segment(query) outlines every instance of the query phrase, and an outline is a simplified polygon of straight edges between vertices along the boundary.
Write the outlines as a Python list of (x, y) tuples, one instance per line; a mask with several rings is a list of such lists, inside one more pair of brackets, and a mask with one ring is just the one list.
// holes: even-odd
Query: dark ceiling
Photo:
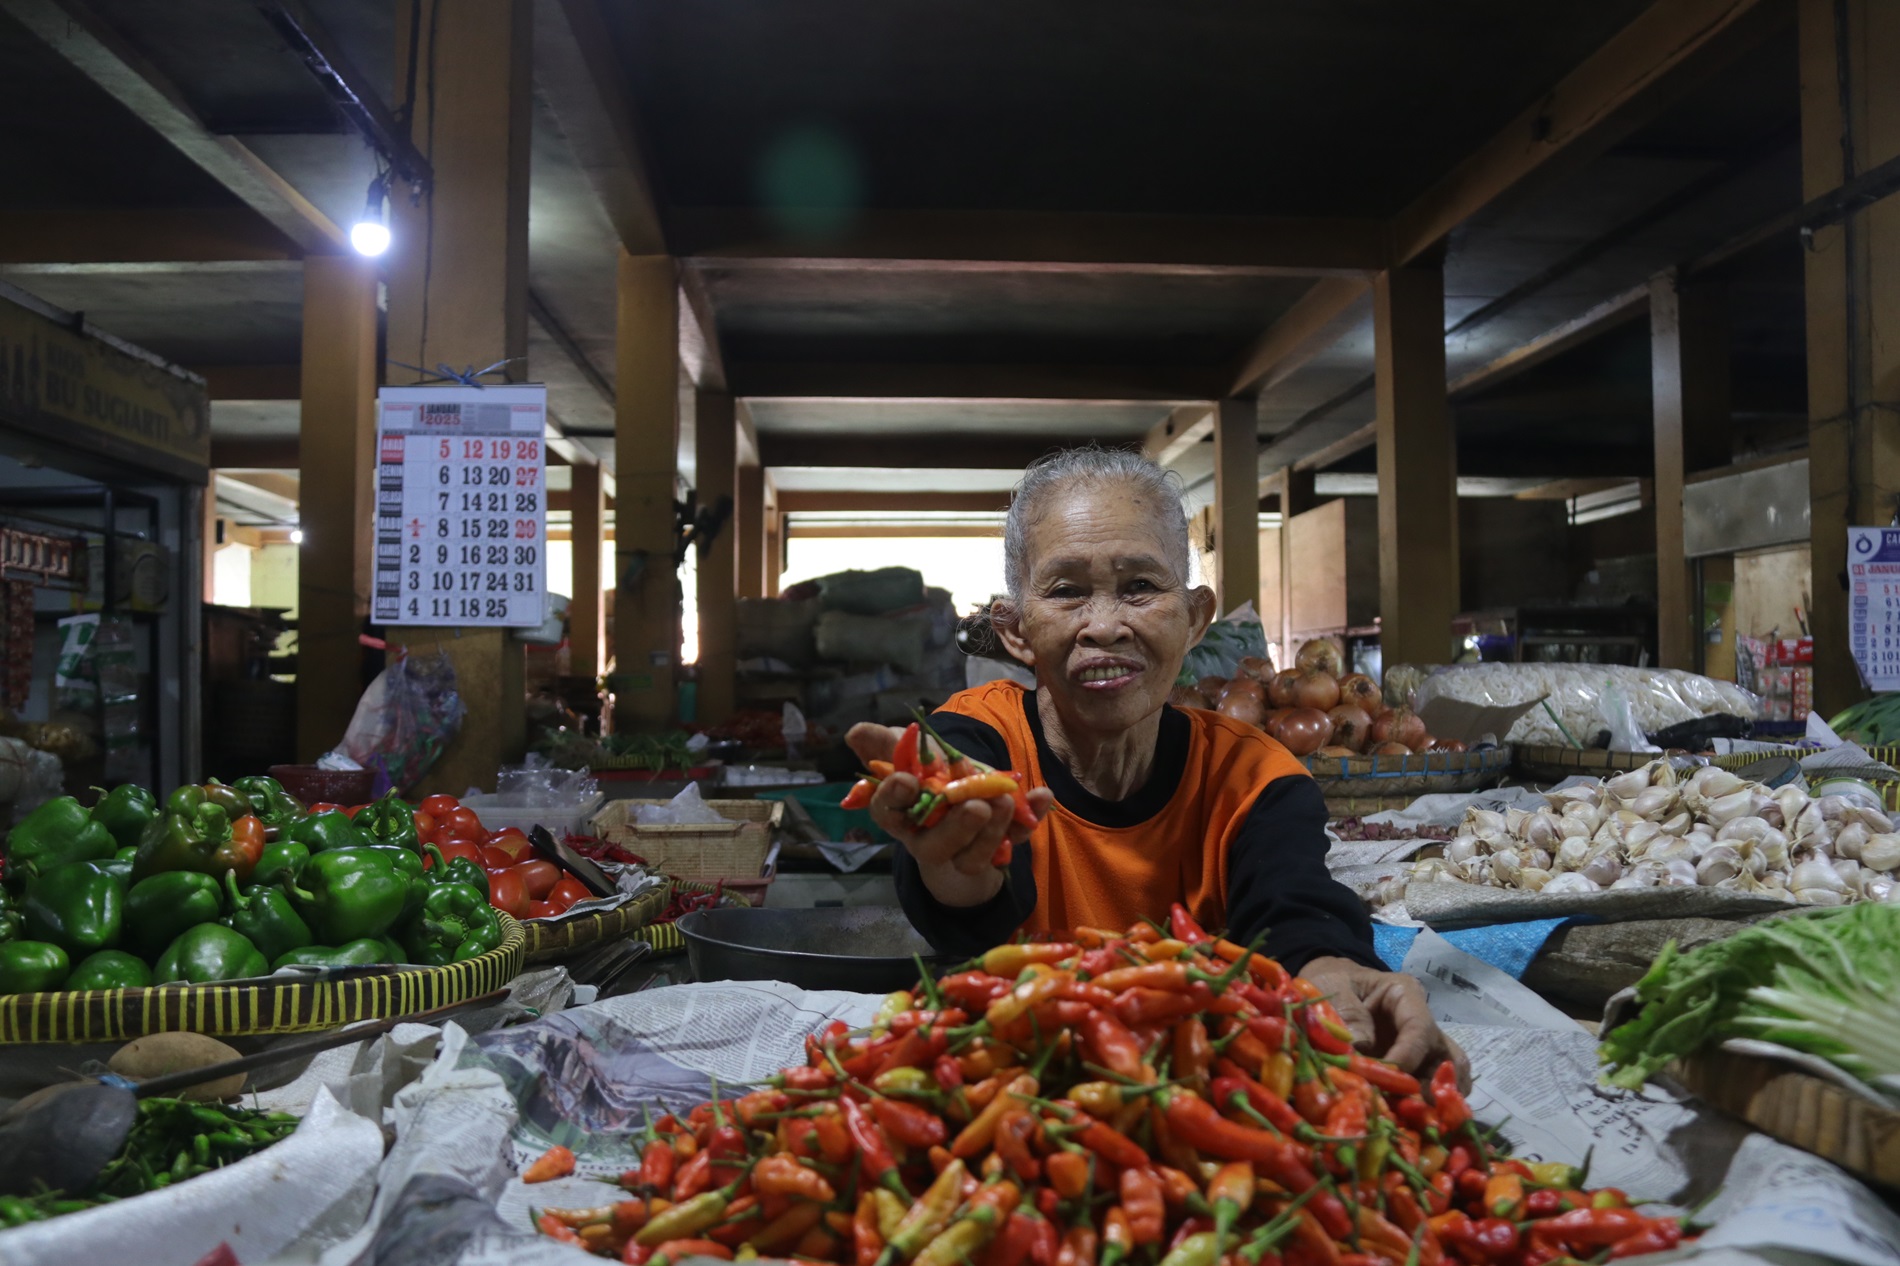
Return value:
[(771, 206), (774, 187), (804, 190), (815, 200), (878, 208), (978, 208), (1319, 216), (1392, 214), (1641, 11), (1643, 0), (1461, 0), (1454, 4), (1394, 4), (1378, 0), (1198, 0), (1191, 4), (1103, 0), (1085, 7), (1043, 0), (977, 6), (936, 0), (872, 4), (854, 0), (733, 0), (728, 3), (621, 3), (607, 9), (652, 139), (652, 157), (665, 199), (680, 206)]

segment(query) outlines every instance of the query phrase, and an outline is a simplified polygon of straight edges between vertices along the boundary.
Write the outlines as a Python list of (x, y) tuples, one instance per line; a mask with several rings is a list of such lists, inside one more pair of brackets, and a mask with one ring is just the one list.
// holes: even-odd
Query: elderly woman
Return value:
[[(1058, 453), (1033, 463), (1016, 489), (1004, 528), (1008, 599), (992, 612), (996, 632), (1010, 654), (1035, 672), (1035, 690), (1000, 681), (955, 695), (931, 720), (948, 742), (978, 759), (1026, 774), (1036, 828), (1013, 827), (1009, 800), (964, 802), (930, 829), (917, 829), (905, 814), (920, 790), (915, 779), (901, 774), (885, 779), (870, 803), (874, 819), (901, 842), (895, 878), (909, 920), (940, 950), (972, 953), (1009, 938), (1021, 928), (1122, 927), (1182, 901), (1202, 922), (1244, 943), (1264, 932), (1266, 950), (1328, 991), (1364, 1046), (1410, 1069), (1463, 1058), (1434, 1025), (1416, 980), (1383, 970), (1373, 951), (1369, 919), (1359, 899), (1327, 873), (1324, 799), (1301, 763), (1261, 731), (1216, 713), (1170, 706), (1167, 697), (1186, 656), (1216, 615), (1212, 591), (1189, 585), (1189, 534), (1178, 494), (1163, 469), (1134, 453), (1089, 448)], [(900, 731), (869, 724), (853, 727), (847, 741), (865, 760), (890, 758)], [(1007, 876), (989, 860), (1005, 834), (1018, 842)]]

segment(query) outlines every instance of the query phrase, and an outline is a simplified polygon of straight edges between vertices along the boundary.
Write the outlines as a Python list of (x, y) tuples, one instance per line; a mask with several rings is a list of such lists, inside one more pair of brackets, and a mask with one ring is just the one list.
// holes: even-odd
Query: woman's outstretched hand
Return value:
[(1354, 1034), (1358, 1049), (1412, 1072), (1428, 1074), (1441, 1062), (1449, 1059), (1458, 1070), (1460, 1086), (1469, 1087), (1469, 1065), (1463, 1050), (1435, 1024), (1421, 984), (1409, 975), (1375, 970), (1348, 959), (1328, 956), (1312, 959), (1300, 973), (1323, 991)]
[[(893, 836), (916, 859), (922, 879), (933, 896), (947, 907), (968, 908), (992, 899), (1002, 887), (1004, 870), (991, 865), (991, 856), (1005, 837), (1020, 845), (1033, 829), (1014, 824), (1014, 803), (1009, 797), (969, 801), (953, 806), (936, 825), (924, 830), (906, 815), (922, 789), (913, 775), (896, 773), (883, 780), (872, 797), (869, 810), (876, 825)], [(862, 762), (891, 759), (903, 730), (870, 723), (852, 726), (845, 740)], [(1039, 823), (1053, 803), (1053, 793), (1044, 787), (1028, 790), (1027, 803)]]

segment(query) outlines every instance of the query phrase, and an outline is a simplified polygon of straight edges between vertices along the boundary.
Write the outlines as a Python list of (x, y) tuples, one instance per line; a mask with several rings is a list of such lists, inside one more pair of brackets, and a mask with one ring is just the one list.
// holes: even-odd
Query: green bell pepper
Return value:
[(151, 792), (140, 786), (128, 783), (107, 791), (97, 788), (103, 794), (91, 811), (92, 818), (106, 827), (120, 848), (136, 847), (161, 816), (161, 809)]
[(159, 872), (190, 871), (218, 877), (228, 867), (220, 863), (218, 855), (232, 839), (231, 820), (224, 810), (206, 801), (201, 788), (186, 785), (176, 790), (168, 800), (164, 825), (141, 843), (132, 874), (134, 883)]
[(101, 949), (117, 948), (122, 936), (126, 888), (124, 880), (109, 873), (100, 862), (76, 862), (47, 871), (29, 882), (22, 902), (23, 930), (31, 940), (54, 943), (74, 955), (86, 955)]
[(154, 982), (151, 968), (138, 957), (120, 950), (100, 950), (82, 959), (72, 970), (60, 988), (67, 990), (127, 989), (148, 987)]
[(393, 791), (360, 810), (355, 819), (355, 826), (369, 837), (369, 843), (398, 846), (418, 854), (421, 846), (416, 833), (413, 808)]
[(217, 921), (224, 910), (223, 886), (209, 875), (188, 870), (152, 875), (133, 884), (127, 894), (125, 920), (127, 939), (134, 950), (150, 959), (157, 956), (188, 928)]
[(430, 967), (469, 960), (500, 946), (504, 932), (496, 911), (479, 890), (467, 884), (450, 882), (432, 885), (419, 916), (406, 930), (404, 944), (412, 962)]
[(287, 880), (293, 883), (297, 881), (310, 857), (310, 849), (304, 845), (288, 839), (281, 839), (266, 844), (252, 873), (252, 883), (267, 885), (277, 885)]
[(113, 853), (112, 860), (129, 863), (135, 862), (138, 850), (137, 846), (121, 847)]
[(346, 814), (339, 810), (331, 810), (304, 818), (290, 825), (280, 837), (280, 841), (288, 841), (303, 845), (313, 855), (336, 849), (363, 847), (370, 842)]
[(412, 889), (420, 885), (396, 867), (395, 850), (387, 848), (334, 849), (314, 855), (304, 871), (300, 887), (290, 889), (291, 897), (321, 944), (336, 945), (364, 938), (381, 937), (401, 919), (410, 903)]
[(13, 896), (0, 888), (0, 943), (15, 940), (20, 936), (23, 928), (23, 920)]
[(274, 886), (254, 885), (240, 892), (235, 874), (228, 871), (224, 878), (232, 912), (221, 921), (227, 926), (245, 935), (266, 958), (274, 961), (287, 952), (310, 945), (314, 939), (306, 922), (297, 912), (284, 889)]
[(276, 959), (272, 964), (273, 970), (292, 965), (303, 965), (327, 968), (364, 966), (401, 961), (392, 955), (393, 946), (382, 938), (367, 937), (352, 940), (336, 947), (315, 945), (292, 950)]
[(57, 989), (70, 973), (71, 961), (66, 951), (51, 943), (25, 940), (15, 940), (0, 945), (0, 994), (35, 992)]
[(135, 859), (122, 858), (116, 856), (87, 864), (97, 866), (121, 881), (121, 885), (129, 887), (131, 874)]
[(117, 847), (111, 832), (71, 796), (61, 796), (46, 802), (13, 827), (7, 836), (6, 877), (17, 884), (68, 863), (91, 861), (109, 857)]
[(175, 939), (154, 964), (154, 982), (164, 984), (183, 981), (196, 984), (263, 976), (269, 973), (268, 962), (247, 937), (221, 924), (207, 923), (190, 928)]
[(247, 797), (251, 805), (251, 812), (269, 825), (285, 826), (306, 816), (307, 810), (303, 802), (287, 792), (276, 779), (265, 776), (249, 776), (236, 779), (232, 786)]
[(439, 846), (430, 842), (423, 847), (429, 861), (424, 874), (425, 881), (432, 885), (452, 883), (465, 883), (477, 888), (486, 899), (491, 893), (488, 876), (482, 867), (467, 857), (458, 857), (452, 860), (447, 859)]
[(211, 779), (200, 787), (205, 803), (212, 804), (223, 810), (228, 818), (232, 820), (253, 813), (250, 797), (230, 785)]

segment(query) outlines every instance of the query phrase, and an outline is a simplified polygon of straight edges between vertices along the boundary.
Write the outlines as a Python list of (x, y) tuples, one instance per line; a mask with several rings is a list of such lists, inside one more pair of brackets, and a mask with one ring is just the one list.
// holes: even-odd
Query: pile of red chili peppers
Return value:
[[(1177, 905), (1168, 930), (1144, 923), (1122, 933), (1078, 928), (1070, 941), (1001, 945), (952, 975), (889, 998), (868, 1030), (850, 1033), (840, 1024), (807, 1039), (809, 1061), (750, 1093), (656, 1121), (644, 1134), (640, 1165), (619, 1178), (630, 1198), (593, 1209), (543, 1209), (537, 1220), (543, 1233), (640, 1266), (667, 1266), (690, 1254), (737, 1260), (765, 1255), (861, 1266), (1407, 1266), (1597, 1262), (1671, 1249), (1684, 1239), (1681, 1221), (1640, 1214), (1618, 1190), (1583, 1190), (1584, 1175), (1568, 1165), (1510, 1160), (1474, 1121), (1448, 1064), (1428, 1084), (1354, 1051), (1338, 1015), (1313, 986), (1268, 958), (1206, 933)], [(527, 1178), (572, 1172), (574, 1158), (548, 1155)]]
[[(920, 717), (905, 729), (889, 762), (874, 760), (867, 762), (868, 775), (855, 783), (841, 802), (842, 809), (867, 808), (878, 785), (895, 772), (918, 778), (922, 791), (907, 813), (913, 822), (923, 829), (937, 825), (953, 806), (968, 801), (1008, 797), (1014, 801), (1014, 825), (1033, 828), (1037, 821), (1028, 804), (1023, 774), (1015, 771), (999, 771), (952, 748)], [(1006, 838), (999, 843), (990, 861), (993, 866), (1008, 867), (1013, 855), (1013, 844)]]

